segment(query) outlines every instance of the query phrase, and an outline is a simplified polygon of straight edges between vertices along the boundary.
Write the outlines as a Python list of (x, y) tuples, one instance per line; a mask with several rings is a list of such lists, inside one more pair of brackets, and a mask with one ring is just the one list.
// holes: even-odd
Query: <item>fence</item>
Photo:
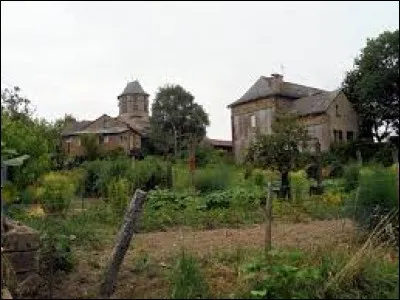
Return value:
[[(327, 187), (325, 195), (309, 197), (309, 184), (302, 187), (294, 187), (293, 200), (279, 200), (273, 190), (272, 182), (268, 183), (261, 195), (246, 209), (247, 202), (243, 203), (228, 201), (228, 205), (223, 201), (215, 208), (207, 208), (196, 202), (204, 196), (193, 192), (186, 194), (182, 201), (178, 201), (176, 195), (159, 195), (156, 202), (150, 195), (139, 222), (141, 232), (159, 231), (148, 235), (139, 235), (134, 243), (138, 243), (150, 253), (155, 252), (159, 254), (162, 250), (171, 255), (183, 248), (201, 255), (221, 250), (251, 247), (257, 249), (267, 249), (285, 247), (298, 247), (305, 248), (317, 246), (321, 243), (343, 243), (354, 238), (353, 226), (363, 214), (378, 218), (375, 224), (380, 221), (378, 217), (388, 213), (390, 209), (379, 209), (379, 205), (373, 205), (360, 201), (360, 196), (367, 195), (384, 196), (387, 191), (375, 191), (380, 186), (386, 188), (395, 183), (392, 179), (374, 178), (371, 186), (363, 185), (347, 194), (343, 194), (341, 187)], [(65, 235), (67, 240), (77, 243), (91, 243), (94, 236), (102, 240), (114, 240), (115, 231), (121, 224), (122, 216), (113, 214), (107, 201), (78, 199), (75, 203), (77, 207), (71, 209), (66, 217), (56, 216), (49, 216), (49, 223), (60, 227), (53, 227), (53, 232)], [(16, 209), (22, 211), (31, 208), (26, 204), (17, 204), (12, 207), (5, 207), (5, 213), (13, 215)], [(49, 290), (53, 287), (52, 280), (55, 267), (44, 269), (45, 277), (50, 281)], [(23, 219), (33, 226), (37, 226), (40, 218)], [(149, 206), (157, 202), (166, 202), (166, 208)], [(106, 234), (97, 227), (105, 228), (111, 227), (112, 234)], [(389, 235), (397, 232), (389, 226), (385, 229)], [(368, 212), (372, 206), (378, 209), (375, 215)], [(160, 232), (164, 227), (174, 227), (172, 231)], [(39, 226), (39, 229), (48, 230), (45, 226)], [(145, 239), (152, 239), (151, 243)], [(54, 296), (50, 290), (50, 297)], [(51, 243), (57, 243), (56, 239)]]

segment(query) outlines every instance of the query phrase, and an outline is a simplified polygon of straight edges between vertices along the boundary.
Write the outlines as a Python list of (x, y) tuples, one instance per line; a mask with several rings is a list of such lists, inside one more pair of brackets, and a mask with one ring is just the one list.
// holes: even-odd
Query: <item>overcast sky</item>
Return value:
[(365, 44), (367, 37), (375, 37), (385, 30), (393, 30), (399, 28), (399, 2), (158, 2), (13, 2), (1, 1), (1, 88), (16, 84), (21, 87), (23, 95), (31, 99), (37, 110), (37, 115), (52, 120), (69, 112), (79, 119), (94, 119), (105, 113), (115, 117), (118, 112), (117, 97), (130, 79), (138, 79), (152, 101), (158, 88), (168, 83), (180, 84), (195, 96), (195, 101), (202, 105), (210, 117), (211, 124), (206, 134), (212, 138), (231, 139), (230, 112), (226, 106), (241, 96), (260, 76), (283, 71), (284, 80), (330, 90), (339, 87), (346, 71), (352, 67), (354, 57)]

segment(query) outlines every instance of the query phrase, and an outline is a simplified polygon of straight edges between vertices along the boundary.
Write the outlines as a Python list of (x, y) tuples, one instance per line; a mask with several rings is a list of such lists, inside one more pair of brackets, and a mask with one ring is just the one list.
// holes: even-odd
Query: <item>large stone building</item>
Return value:
[(261, 133), (267, 134), (271, 134), (271, 125), (276, 111), (290, 111), (298, 114), (300, 122), (304, 124), (313, 140), (319, 140), (322, 151), (328, 150), (330, 146), (333, 142), (342, 142), (354, 139), (357, 135), (358, 131), (358, 118), (356, 113), (351, 104), (341, 90), (332, 91), (328, 91), (284, 81), (282, 75), (278, 74), (272, 74), (271, 77), (260, 77), (242, 97), (228, 106), (231, 110), (231, 122), (233, 150), (235, 154), (236, 161), (240, 162), (252, 138), (254, 137), (257, 130)]
[(84, 149), (81, 143), (81, 137), (85, 134), (95, 134), (98, 138), (98, 143), (103, 145), (104, 148), (110, 150), (118, 147), (123, 148), (127, 154), (131, 154), (139, 152), (141, 148), (142, 140), (147, 137), (149, 130), (149, 94), (145, 92), (138, 81), (127, 83), (127, 85), (123, 92), (118, 96), (119, 114), (117, 117), (111, 117), (105, 114), (93, 121), (73, 121), (66, 125), (62, 133), (63, 148), (68, 155), (75, 156), (79, 156), (84, 155)]

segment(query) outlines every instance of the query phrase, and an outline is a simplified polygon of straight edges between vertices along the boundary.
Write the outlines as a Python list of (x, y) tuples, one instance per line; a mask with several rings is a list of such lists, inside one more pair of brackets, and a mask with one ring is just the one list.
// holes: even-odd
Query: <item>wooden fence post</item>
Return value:
[(111, 255), (111, 258), (107, 267), (105, 274), (105, 276), (100, 288), (100, 296), (102, 299), (110, 297), (114, 290), (116, 280), (120, 266), (129, 247), (131, 239), (136, 231), (139, 217), (141, 213), (143, 205), (147, 195), (144, 191), (137, 189), (132, 199), (126, 212), (124, 217), (124, 221), (119, 232), (116, 245), (115, 245)]
[(272, 215), (272, 209), (271, 190), (271, 183), (269, 180), (268, 184), (267, 197), (266, 201), (265, 214), (266, 218), (265, 233), (265, 253), (269, 253), (268, 252), (271, 248), (271, 235)]

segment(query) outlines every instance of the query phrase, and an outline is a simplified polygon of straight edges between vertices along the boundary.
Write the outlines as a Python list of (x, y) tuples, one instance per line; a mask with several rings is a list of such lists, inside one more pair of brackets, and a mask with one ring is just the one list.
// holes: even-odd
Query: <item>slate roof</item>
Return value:
[(76, 132), (81, 130), (91, 123), (92, 121), (83, 120), (83, 121), (72, 122), (67, 125), (62, 131), (62, 135), (70, 135)]
[(291, 110), (303, 116), (305, 115), (321, 113), (326, 111), (330, 104), (341, 92), (340, 90), (329, 92), (324, 92), (307, 97), (300, 98), (294, 101), (291, 106)]
[(227, 140), (223, 140), (213, 139), (207, 138), (207, 141), (212, 145), (217, 146), (228, 147), (232, 147), (232, 141)]
[(261, 76), (250, 88), (244, 95), (234, 102), (227, 106), (230, 107), (243, 103), (258, 99), (275, 95), (279, 95), (290, 98), (295, 99), (312, 95), (317, 93), (326, 92), (326, 91), (319, 89), (289, 82), (282, 82), (278, 89), (273, 86), (273, 82), (274, 78), (272, 77)]
[(136, 81), (130, 82), (128, 83), (124, 90), (120, 95), (120, 96), (124, 95), (133, 94), (139, 94), (148, 95), (144, 90), (138, 81), (139, 80), (134, 80)]

